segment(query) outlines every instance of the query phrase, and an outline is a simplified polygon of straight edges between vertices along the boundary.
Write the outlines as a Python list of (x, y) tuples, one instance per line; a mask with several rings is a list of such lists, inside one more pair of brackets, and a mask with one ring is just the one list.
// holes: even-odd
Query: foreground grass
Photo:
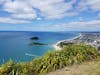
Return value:
[(75, 45), (70, 45), (63, 47), (61, 51), (55, 51), (46, 53), (43, 57), (34, 59), (33, 61), (25, 63), (15, 63), (15, 62), (11, 60), (5, 64), (3, 64), (0, 68), (0, 75), (39, 75), (43, 74), (43, 75), (49, 72), (55, 71), (59, 69), (65, 68), (66, 66), (70, 66), (76, 64), (80, 64), (84, 62), (92, 60), (93, 61), (95, 59), (100, 58), (100, 54), (99, 51), (98, 51), (94, 48), (92, 46), (83, 44), (77, 45), (73, 44)]
[(98, 60), (85, 62), (81, 64), (74, 64), (73, 66), (69, 66), (59, 70), (52, 72), (46, 75), (100, 75), (100, 59)]

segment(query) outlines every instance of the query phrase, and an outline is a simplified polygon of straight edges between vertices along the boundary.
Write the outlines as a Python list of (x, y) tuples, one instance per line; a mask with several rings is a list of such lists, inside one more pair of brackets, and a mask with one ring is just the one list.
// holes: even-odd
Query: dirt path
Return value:
[(80, 65), (72, 65), (74, 66), (63, 68), (65, 69), (58, 70), (54, 72), (52, 72), (46, 75), (100, 75), (100, 59), (99, 61), (95, 61), (94, 63), (94, 61), (90, 62), (87, 62)]

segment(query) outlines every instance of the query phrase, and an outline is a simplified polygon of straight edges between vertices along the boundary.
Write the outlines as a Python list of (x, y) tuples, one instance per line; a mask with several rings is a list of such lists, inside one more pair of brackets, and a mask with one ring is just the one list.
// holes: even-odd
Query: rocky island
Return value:
[(34, 42), (29, 45), (34, 46), (38, 46), (49, 45), (47, 44), (37, 42)]
[(64, 40), (57, 42), (57, 44), (55, 46), (56, 49), (61, 49), (63, 46), (71, 44), (75, 44), (86, 43), (88, 45), (90, 45), (96, 48), (97, 50), (100, 49), (100, 32), (83, 32), (85, 33), (80, 33), (80, 35), (79, 36), (69, 40)]
[(38, 41), (40, 38), (36, 36), (30, 38), (31, 42), (29, 45), (34, 46), (40, 46), (47, 45), (49, 44), (45, 44)]
[(39, 40), (39, 37), (38, 37), (34, 36), (36, 37), (31, 37), (30, 40)]

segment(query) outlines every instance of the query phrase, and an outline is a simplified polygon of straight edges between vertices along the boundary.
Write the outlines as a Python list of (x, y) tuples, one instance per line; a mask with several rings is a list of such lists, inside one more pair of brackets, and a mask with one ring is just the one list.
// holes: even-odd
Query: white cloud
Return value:
[(26, 19), (30, 20), (36, 18), (36, 15), (32, 14), (26, 14), (22, 13), (24, 14), (12, 14), (11, 17), (19, 19)]
[(60, 19), (64, 17), (70, 16), (74, 16), (79, 14), (79, 12), (84, 10), (84, 11), (89, 9), (89, 8), (96, 11), (96, 10), (100, 10), (99, 4), (100, 2), (100, 0), (81, 0), (77, 3), (79, 4), (75, 6), (77, 8), (73, 9), (73, 4), (75, 4), (77, 0), (71, 0), (67, 2), (68, 1), (62, 0), (13, 0), (15, 1), (9, 0), (1, 0), (0, 3), (3, 3), (3, 10), (7, 12), (12, 13), (12, 15), (11, 16), (15, 18), (16, 16), (16, 18), (20, 18), (23, 19), (21, 18), (28, 19), (26, 18), (31, 19), (36, 19), (38, 15), (39, 13), (39, 15), (45, 17), (43, 18), (52, 19)]
[(80, 0), (77, 7), (78, 9), (78, 11), (84, 11), (90, 9), (94, 11), (100, 11), (100, 0)]
[[(20, 27), (20, 26), (15, 29), (14, 30), (20, 30), (24, 31), (22, 30), (33, 31), (100, 31), (100, 20), (92, 20), (90, 21), (78, 21), (66, 23), (68, 22), (65, 23), (63, 23), (48, 25), (43, 24), (37, 25), (32, 25), (34, 26), (30, 25), (25, 25), (22, 27)], [(3, 22), (14, 23), (15, 24), (16, 22), (16, 24), (20, 21), (14, 21), (16, 20), (13, 21), (9, 19), (7, 19), (1, 20), (1, 18), (0, 18), (0, 22), (3, 21)], [(29, 23), (29, 20), (28, 22), (24, 21), (19, 22), (22, 23)], [(9, 28), (8, 29), (12, 30), (14, 29)]]
[(29, 23), (30, 23), (30, 21), (22, 20), (15, 19), (7, 17), (3, 18), (5, 17), (0, 17), (0, 23), (7, 23), (16, 24)]
[[(42, 20), (41, 16), (42, 17), (46, 19), (61, 19), (65, 17), (69, 17), (74, 16), (81, 14), (82, 11), (88, 11), (86, 10), (90, 9), (94, 11), (100, 11), (100, 5), (99, 7), (100, 0), (78, 0), (80, 1), (76, 0), (72, 0), (68, 1), (64, 0), (13, 0), (15, 1), (9, 0), (0, 0), (0, 5), (1, 3), (2, 7), (1, 9), (6, 12), (7, 12), (11, 13), (7, 16), (10, 18), (13, 18), (15, 20), (20, 20), (18, 21), (22, 20), (26, 21), (25, 19), (32, 21), (33, 20), (40, 20), (41, 17), (41, 21)], [(74, 3), (74, 7), (73, 5)]]
[(100, 12), (100, 0), (87, 0), (86, 4), (89, 5), (92, 10), (99, 10)]
[(62, 23), (53, 25), (46, 25), (48, 26), (44, 25), (40, 25), (32, 27), (27, 27), (31, 29), (31, 30), (35, 30), (46, 31), (100, 31), (100, 20), (93, 20), (91, 21), (79, 21), (66, 23)]
[(77, 5), (76, 8), (77, 11), (80, 12), (87, 10), (88, 10), (88, 7), (86, 3), (86, 0), (80, 0)]
[(100, 29), (100, 20), (94, 20), (90, 21), (79, 21), (67, 23), (63, 24), (62, 27), (66, 30), (80, 31), (99, 31)]
[(33, 9), (24, 2), (20, 1), (12, 1), (14, 2), (10, 1), (9, 2), (5, 2), (4, 6), (3, 7), (4, 10), (8, 12), (15, 13), (21, 13), (19, 12), (26, 13), (31, 13), (29, 12), (33, 13)]
[(0, 0), (0, 4), (4, 4), (3, 3), (11, 1), (12, 0)]
[[(66, 2), (63, 0), (48, 0), (50, 1), (46, 0), (41, 1), (43, 0), (31, 0), (30, 3), (31, 6), (32, 4), (32, 7), (39, 9), (43, 17), (44, 16), (46, 18), (53, 19), (64, 18), (62, 17), (71, 16), (72, 15), (73, 17), (74, 11), (73, 14), (70, 14), (70, 12), (67, 12), (73, 8), (72, 5), (75, 1), (76, 0), (71, 0), (70, 2)], [(76, 11), (75, 14), (76, 16)]]
[[(2, 0), (1, 3), (3, 3), (3, 10), (12, 14), (10, 15), (15, 18), (15, 17), (21, 19), (19, 18), (24, 19), (36, 19), (39, 12), (39, 16), (40, 15), (47, 19), (57, 19), (62, 18), (68, 16), (73, 16), (77, 14), (77, 12), (70, 12), (68, 11), (72, 10), (73, 7), (72, 6), (73, 2), (74, 4), (76, 0), (72, 0), (68, 2), (66, 2), (63, 0), (17, 0), (11, 1), (13, 0), (9, 0), (5, 1), (7, 0)], [(38, 12), (36, 11), (39, 10)]]
[(99, 19), (100, 21), (100, 13), (98, 13), (96, 17), (96, 19)]
[(38, 17), (37, 20), (42, 20), (42, 18)]
[(36, 18), (36, 14), (34, 10), (24, 2), (20, 1), (12, 1), (14, 2), (10, 1), (8, 1), (4, 3), (3, 10), (7, 12), (12, 13), (11, 16), (15, 18), (24, 19), (35, 19)]

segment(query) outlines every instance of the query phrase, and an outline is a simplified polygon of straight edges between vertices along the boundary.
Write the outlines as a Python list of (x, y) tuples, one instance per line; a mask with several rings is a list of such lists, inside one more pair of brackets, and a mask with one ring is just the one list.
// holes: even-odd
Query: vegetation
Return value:
[(43, 57), (39, 58), (35, 58), (33, 61), (24, 63), (16, 63), (11, 60), (5, 64), (3, 64), (0, 68), (0, 75), (38, 75), (43, 74), (63, 68), (69, 65), (78, 64), (80, 64), (85, 61), (93, 60), (100, 57), (100, 52), (96, 50), (96, 49), (89, 45), (82, 44), (78, 45), (74, 44), (72, 45), (64, 46), (61, 51), (55, 51), (46, 53)]
[(64, 43), (66, 42), (61, 42), (57, 45), (62, 48), (67, 45), (73, 45), (75, 43), (70, 42)]

